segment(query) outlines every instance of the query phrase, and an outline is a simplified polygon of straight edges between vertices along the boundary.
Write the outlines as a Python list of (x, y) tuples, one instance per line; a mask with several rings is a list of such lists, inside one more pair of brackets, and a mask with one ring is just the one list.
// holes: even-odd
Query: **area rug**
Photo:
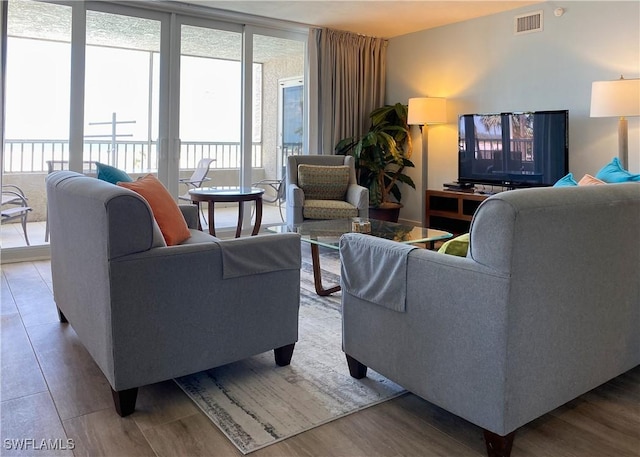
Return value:
[[(318, 297), (310, 286), (310, 264), (303, 262), (299, 330), (299, 340), (296, 344), (291, 364), (286, 367), (277, 367), (274, 362), (273, 351), (210, 370), (174, 380), (244, 455), (344, 416), (401, 395), (405, 391), (399, 386), (369, 368), (366, 378), (359, 380), (352, 378), (349, 374), (344, 354), (341, 349), (341, 333), (340, 296)], [(337, 260), (329, 253), (323, 255), (324, 278), (327, 283), (338, 280), (337, 274), (327, 269), (335, 268)]]

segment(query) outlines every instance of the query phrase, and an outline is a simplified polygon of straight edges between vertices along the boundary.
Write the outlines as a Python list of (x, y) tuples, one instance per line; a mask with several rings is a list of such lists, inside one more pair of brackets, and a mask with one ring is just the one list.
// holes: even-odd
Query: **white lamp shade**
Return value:
[(408, 116), (407, 123), (410, 125), (424, 125), (446, 123), (446, 98), (426, 97), (421, 97), (419, 98), (410, 98), (408, 105)]
[(612, 81), (597, 81), (592, 83), (591, 102), (591, 106), (590, 117), (597, 117), (640, 116), (640, 79), (621, 79)]

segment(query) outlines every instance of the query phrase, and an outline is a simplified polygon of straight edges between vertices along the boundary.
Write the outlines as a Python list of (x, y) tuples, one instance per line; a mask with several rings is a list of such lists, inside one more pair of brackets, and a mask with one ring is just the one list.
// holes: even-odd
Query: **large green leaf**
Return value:
[(386, 105), (373, 110), (370, 114), (371, 125), (368, 132), (358, 138), (350, 138), (342, 140), (335, 147), (335, 153), (350, 154), (356, 157), (357, 174), (359, 183), (370, 190), (370, 205), (377, 206), (384, 201), (390, 201), (391, 197), (399, 201), (401, 197), (400, 189), (403, 183), (415, 188), (413, 181), (402, 173), (405, 167), (415, 166), (408, 158), (412, 148), (410, 134), (407, 123), (407, 105), (397, 103), (393, 105)]
[(401, 174), (397, 176), (398, 181), (408, 185), (414, 189), (416, 188), (415, 184), (411, 177), (407, 175), (403, 174)]

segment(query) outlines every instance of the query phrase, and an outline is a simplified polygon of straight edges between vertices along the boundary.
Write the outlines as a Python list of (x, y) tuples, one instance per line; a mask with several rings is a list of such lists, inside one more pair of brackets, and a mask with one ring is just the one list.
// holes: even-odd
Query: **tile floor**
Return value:
[[(53, 300), (50, 261), (36, 261), (2, 265), (0, 276), (0, 348), (1, 352), (0, 391), (0, 456), (72, 456), (242, 457), (240, 453), (171, 380), (141, 387), (135, 413), (123, 419), (115, 413), (107, 381), (80, 342), (71, 326), (59, 322)], [(350, 415), (300, 434), (251, 454), (255, 457), (414, 457), (484, 457), (486, 453), (479, 428), (413, 395), (409, 394)], [(638, 457), (640, 448), (640, 366), (527, 424), (517, 433), (512, 457)], [(50, 439), (59, 446), (57, 450), (14, 449), (10, 447), (16, 440), (32, 440), (35, 444)], [(65, 448), (68, 440), (72, 440), (73, 449)]]

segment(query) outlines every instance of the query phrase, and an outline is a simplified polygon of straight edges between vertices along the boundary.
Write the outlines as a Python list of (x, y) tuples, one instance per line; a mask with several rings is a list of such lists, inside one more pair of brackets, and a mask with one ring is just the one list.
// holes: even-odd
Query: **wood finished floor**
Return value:
[[(0, 455), (67, 456), (235, 456), (242, 455), (171, 380), (140, 388), (136, 412), (127, 418), (120, 418), (114, 411), (107, 381), (79, 342), (72, 328), (58, 321), (52, 294), (50, 262), (44, 261), (2, 265), (1, 285), (1, 444)], [(485, 455), (481, 429), (411, 394), (403, 396), (316, 428), (251, 454), (256, 457), (303, 456), (365, 456), (369, 457), (414, 456), (426, 457), (435, 456), (476, 457)], [(640, 456), (640, 367), (636, 368), (523, 427), (516, 436), (512, 457), (597, 457)], [(75, 449), (54, 451), (7, 449), (7, 440), (32, 439), (37, 445), (44, 439), (59, 440), (62, 445), (72, 438)]]

